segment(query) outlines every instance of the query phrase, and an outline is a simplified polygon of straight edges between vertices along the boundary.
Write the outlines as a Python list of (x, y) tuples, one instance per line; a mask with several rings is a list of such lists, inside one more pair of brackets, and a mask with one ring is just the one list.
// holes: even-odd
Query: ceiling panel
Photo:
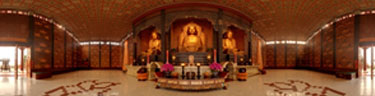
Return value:
[(63, 25), (68, 29), (72, 31), (80, 41), (97, 40), (105, 40), (118, 41), (129, 32), (131, 31), (132, 21), (146, 11), (159, 7), (172, 4), (187, 2), (197, 2), (210, 3), (235, 9), (240, 11), (253, 20), (254, 30), (264, 37), (265, 40), (304, 40), (325, 23), (335, 17), (361, 9), (371, 9), (375, 8), (375, 0), (0, 0), (0, 8), (30, 10), (52, 18)]

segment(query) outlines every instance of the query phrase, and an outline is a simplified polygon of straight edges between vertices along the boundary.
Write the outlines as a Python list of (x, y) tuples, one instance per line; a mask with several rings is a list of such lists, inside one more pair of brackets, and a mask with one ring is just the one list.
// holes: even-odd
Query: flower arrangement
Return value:
[(161, 70), (167, 72), (175, 71), (174, 70), (174, 69), (173, 65), (167, 62), (166, 64), (162, 65), (162, 66)]
[(209, 66), (211, 70), (215, 71), (219, 71), (223, 68), (222, 67), (219, 63), (215, 62), (209, 65)]

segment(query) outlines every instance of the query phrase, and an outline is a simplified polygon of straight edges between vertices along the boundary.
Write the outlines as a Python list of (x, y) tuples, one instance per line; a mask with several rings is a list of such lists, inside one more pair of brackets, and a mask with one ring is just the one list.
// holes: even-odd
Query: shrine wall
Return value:
[[(223, 35), (228, 27), (234, 26), (236, 31), (240, 31), (243, 33), (234, 34), (237, 42), (237, 47), (245, 54), (244, 56), (246, 61), (254, 57), (249, 55), (256, 52), (251, 52), (253, 47), (251, 37), (251, 23), (249, 20), (233, 14), (217, 8), (195, 8), (179, 8), (157, 11), (156, 11), (136, 20), (133, 24), (134, 25), (132, 29), (133, 33), (132, 39), (127, 39), (133, 42), (128, 44), (135, 47), (129, 47), (128, 51), (129, 50), (133, 50), (135, 52), (129, 51), (132, 55), (128, 60), (135, 61), (141, 61), (141, 59), (145, 59), (145, 56), (142, 56), (142, 52), (146, 49), (145, 42), (148, 36), (143, 36), (140, 38), (144, 31), (151, 26), (158, 30), (160, 32), (162, 43), (162, 51), (160, 55), (158, 55), (158, 60), (164, 62), (166, 54), (165, 50), (169, 50), (171, 52), (179, 52), (178, 48), (179, 42), (180, 34), (183, 30), (181, 29), (188, 23), (193, 22), (198, 24), (203, 29), (201, 33), (205, 33), (205, 47), (207, 54), (212, 54), (212, 49), (217, 49), (218, 54), (219, 62), (225, 60), (225, 56), (223, 52), (222, 43), (222, 39)], [(260, 38), (261, 41), (263, 41), (260, 36), (256, 36), (256, 38)]]

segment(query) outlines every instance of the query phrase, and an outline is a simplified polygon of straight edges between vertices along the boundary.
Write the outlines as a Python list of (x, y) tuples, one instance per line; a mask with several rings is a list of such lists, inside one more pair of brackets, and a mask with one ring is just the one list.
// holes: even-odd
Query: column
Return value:
[(248, 40), (248, 59), (246, 59), (250, 61), (249, 64), (252, 65), (254, 60), (252, 60), (252, 45), (253, 47), (252, 40), (252, 32), (250, 31), (249, 30), (247, 35), (249, 39)]
[(363, 68), (364, 71), (368, 70), (367, 69), (367, 65), (366, 67), (367, 63), (366, 60), (367, 62), (367, 52), (366, 51), (368, 47), (363, 47), (364, 52), (363, 50), (364, 55)]
[(165, 24), (166, 18), (165, 14), (165, 10), (161, 10), (161, 16), (160, 21), (161, 19), (161, 24), (160, 29), (161, 27), (160, 31), (161, 29), (161, 40), (162, 44), (161, 49), (162, 50), (161, 55), (161, 59), (162, 61), (166, 61), (166, 58), (169, 58), (164, 56), (166, 56), (166, 53), (165, 53), (167, 49), (166, 46), (167, 48), (166, 44), (167, 45), (166, 33)]
[(371, 69), (370, 67), (371, 71), (371, 79), (374, 75), (373, 71), (374, 73), (374, 46), (372, 43), (371, 50), (371, 61), (370, 59), (371, 65)]
[(22, 72), (24, 68), (24, 47), (20, 47), (21, 53), (21, 58), (20, 58), (21, 60), (20, 65), (21, 63), (21, 67), (20, 68)]
[(218, 31), (217, 37), (218, 35), (217, 42), (218, 40), (217, 45), (218, 45), (217, 48), (218, 52), (217, 50), (218, 53), (216, 57), (217, 57), (217, 62), (220, 62), (221, 60), (222, 54), (223, 56), (222, 43), (222, 37), (223, 33), (221, 32), (223, 32), (223, 28), (221, 18), (222, 20), (223, 10), (221, 9), (219, 9), (219, 11), (217, 15), (218, 15), (218, 17), (216, 21), (216, 24)]
[(134, 23), (132, 27), (133, 33), (133, 61), (130, 61), (133, 63), (130, 65), (135, 65), (136, 64), (137, 56), (137, 32), (135, 31), (137, 31), (135, 26)]
[(15, 71), (15, 78), (18, 79), (18, 45), (16, 45), (15, 52), (15, 62), (14, 66), (16, 67), (14, 67)]

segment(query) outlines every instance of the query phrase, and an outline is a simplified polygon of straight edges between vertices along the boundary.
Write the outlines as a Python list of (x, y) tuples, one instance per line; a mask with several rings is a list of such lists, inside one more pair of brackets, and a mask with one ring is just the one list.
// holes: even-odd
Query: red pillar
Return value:
[(366, 60), (367, 62), (367, 52), (366, 52), (368, 47), (364, 47), (363, 50), (364, 48), (363, 54), (364, 52), (364, 57), (363, 70), (366, 71), (367, 69), (367, 65), (366, 67), (367, 63)]
[(373, 75), (374, 65), (374, 44), (371, 48), (371, 61), (370, 59), (371, 63), (371, 69), (370, 67), (371, 71), (371, 77), (375, 76)]
[(15, 72), (15, 78), (18, 79), (18, 45), (16, 45), (15, 52), (15, 68), (14, 66)]
[(20, 68), (22, 72), (24, 68), (24, 48), (22, 47), (20, 48), (21, 54), (21, 59), (20, 57), (21, 61), (20, 64), (21, 64)]

